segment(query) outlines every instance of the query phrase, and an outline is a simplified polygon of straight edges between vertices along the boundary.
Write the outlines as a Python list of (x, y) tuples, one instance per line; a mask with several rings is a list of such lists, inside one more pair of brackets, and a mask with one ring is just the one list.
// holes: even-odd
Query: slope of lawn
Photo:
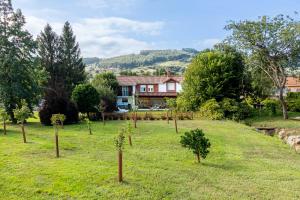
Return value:
[[(138, 122), (138, 128), (133, 137), (133, 148), (126, 144), (124, 152), (124, 178), (125, 182), (121, 184), (117, 182), (117, 153), (114, 146), (114, 139), (118, 130), (124, 123), (123, 121), (111, 121), (104, 126), (99, 122), (93, 124), (94, 134), (89, 136), (85, 124), (66, 126), (60, 133), (61, 158), (55, 159), (53, 127), (42, 127), (38, 122), (32, 121), (26, 127), (29, 144), (23, 144), (21, 135), (18, 126), (8, 126), (9, 131), (7, 136), (0, 135), (0, 199), (146, 199), (300, 199), (300, 154), (297, 154), (275, 137), (265, 136), (244, 125), (229, 121), (194, 121), (179, 121), (180, 134), (175, 134), (172, 122), (169, 126), (165, 121), (144, 121)], [(212, 143), (211, 152), (202, 164), (197, 164), (191, 152), (181, 147), (179, 141), (183, 132), (195, 128), (202, 128)]]

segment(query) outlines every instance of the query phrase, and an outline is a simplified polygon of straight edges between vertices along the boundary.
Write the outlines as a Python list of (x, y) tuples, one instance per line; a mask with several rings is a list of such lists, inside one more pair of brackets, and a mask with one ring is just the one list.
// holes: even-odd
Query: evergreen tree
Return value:
[(21, 99), (25, 99), (29, 106), (30, 107), (37, 102), (40, 90), (39, 85), (40, 71), (35, 63), (34, 54), (36, 45), (29, 32), (25, 30), (24, 31), (25, 19), (20, 10), (14, 11), (10, 0), (0, 0), (0, 99), (4, 105), (6, 110), (10, 116), (11, 120), (15, 120), (13, 111), (17, 106), (21, 104)]
[(63, 28), (63, 32), (59, 42), (59, 59), (64, 76), (65, 77), (64, 82), (65, 89), (68, 96), (70, 97), (75, 86), (79, 84), (84, 82), (86, 78), (85, 70), (85, 66), (83, 62), (83, 60), (80, 54), (79, 44), (76, 42), (76, 38), (69, 22), (66, 22)]
[(85, 81), (84, 65), (80, 56), (80, 49), (70, 25), (67, 21), (64, 27), (62, 36), (59, 37), (48, 24), (38, 38), (38, 45), (39, 49), (38, 51), (41, 65), (44, 67), (49, 74), (48, 82), (45, 88), (45, 101), (40, 112), (40, 118), (42, 123), (46, 125), (51, 125), (51, 115), (59, 113), (66, 115), (66, 123), (73, 123), (78, 121), (78, 112), (77, 108), (70, 98), (71, 98), (72, 91), (76, 85)]

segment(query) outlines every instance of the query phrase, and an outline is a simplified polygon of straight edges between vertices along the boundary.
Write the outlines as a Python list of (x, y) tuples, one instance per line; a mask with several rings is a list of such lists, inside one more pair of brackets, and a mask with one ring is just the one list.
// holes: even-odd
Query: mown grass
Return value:
[[(35, 120), (31, 120), (26, 128), (29, 144), (23, 144), (19, 127), (15, 125), (10, 125), (7, 137), (0, 134), (0, 199), (142, 199), (300, 199), (300, 156), (275, 137), (269, 137), (256, 132), (250, 127), (230, 121), (178, 121), (180, 133), (176, 135), (172, 121), (169, 125), (164, 121), (138, 121), (138, 128), (133, 136), (133, 148), (126, 144), (124, 152), (124, 178), (125, 182), (121, 184), (117, 182), (117, 153), (114, 146), (114, 138), (120, 128), (124, 125), (124, 121), (110, 121), (104, 126), (99, 122), (93, 123), (93, 135), (89, 135), (85, 124), (66, 126), (64, 130), (60, 130), (60, 136), (61, 158), (55, 158), (54, 143), (54, 132), (52, 127), (44, 127)], [(202, 128), (212, 143), (211, 152), (201, 165), (196, 163), (194, 157), (190, 151), (179, 146), (180, 136), (186, 131), (195, 128)]]

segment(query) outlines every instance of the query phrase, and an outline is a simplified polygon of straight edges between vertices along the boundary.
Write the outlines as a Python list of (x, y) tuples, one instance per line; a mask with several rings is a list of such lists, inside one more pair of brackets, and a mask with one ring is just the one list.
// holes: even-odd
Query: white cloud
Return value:
[(124, 12), (125, 10), (130, 9), (135, 6), (138, 2), (143, 1), (141, 0), (77, 0), (77, 4), (80, 6), (89, 7), (87, 8), (101, 10), (108, 9), (114, 11), (120, 11)]
[[(86, 18), (72, 24), (73, 29), (81, 48), (83, 56), (88, 57), (96, 56), (99, 57), (108, 57), (131, 53), (136, 53), (142, 49), (152, 49), (153, 44), (142, 40), (136, 39), (135, 36), (154, 36), (159, 34), (165, 23), (159, 21), (155, 22), (145, 22), (132, 20), (124, 18), (108, 17), (110, 18)], [(27, 21), (26, 27), (33, 35), (37, 36), (47, 23), (47, 21), (43, 19), (32, 16), (26, 17)], [(60, 34), (63, 24), (58, 22), (50, 22), (51, 25), (56, 32)]]
[(218, 38), (210, 38), (202, 40), (197, 43), (197, 48), (198, 46), (200, 50), (201, 49), (211, 48), (216, 44), (222, 42), (222, 40)]

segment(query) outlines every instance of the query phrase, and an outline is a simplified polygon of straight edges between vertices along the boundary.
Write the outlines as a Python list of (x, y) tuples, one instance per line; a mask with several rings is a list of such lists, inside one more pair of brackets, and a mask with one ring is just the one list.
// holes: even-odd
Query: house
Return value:
[(183, 76), (167, 76), (118, 76), (117, 79), (119, 83), (119, 90), (117, 100), (117, 106), (121, 108), (125, 108), (130, 109), (136, 106), (139, 108), (150, 108), (154, 107), (165, 108), (165, 98), (176, 98), (178, 94), (182, 90), (182, 86)]
[(300, 92), (300, 78), (298, 77), (287, 77), (286, 88), (287, 92)]

